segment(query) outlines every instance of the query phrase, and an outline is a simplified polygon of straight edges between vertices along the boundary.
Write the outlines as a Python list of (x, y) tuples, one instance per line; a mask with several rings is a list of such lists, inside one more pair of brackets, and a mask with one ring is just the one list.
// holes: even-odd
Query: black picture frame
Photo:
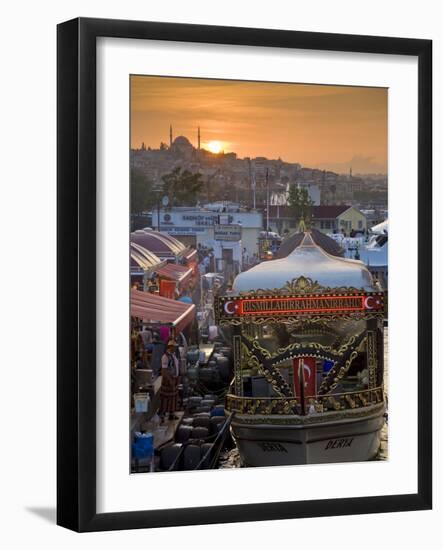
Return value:
[[(57, 379), (57, 453), (57, 524), (79, 532), (294, 518), (431, 509), (432, 503), (432, 225), (432, 44), (431, 40), (349, 35), (182, 24), (80, 18), (59, 24), (57, 33), (58, 61), (57, 137), (58, 223), (57, 270), (58, 360)], [(220, 506), (97, 514), (96, 509), (96, 270), (96, 104), (96, 41), (97, 37), (108, 37), (287, 48), (416, 56), (418, 60), (418, 394), (418, 490), (416, 494)]]

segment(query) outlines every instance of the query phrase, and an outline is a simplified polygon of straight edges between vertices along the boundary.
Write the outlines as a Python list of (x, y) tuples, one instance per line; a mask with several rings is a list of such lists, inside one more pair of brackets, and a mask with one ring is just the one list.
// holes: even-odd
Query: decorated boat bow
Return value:
[[(288, 444), (295, 437), (292, 432), (281, 432), (284, 426), (329, 426), (333, 420), (347, 420), (366, 427), (359, 436), (365, 438), (366, 454), (371, 455), (380, 429), (384, 403), (383, 384), (383, 320), (386, 315), (387, 295), (376, 287), (369, 272), (361, 262), (331, 256), (318, 246), (307, 231), (300, 245), (285, 258), (262, 263), (236, 277), (231, 293), (218, 298), (215, 307), (216, 322), (232, 333), (234, 364), (234, 379), (226, 401), (227, 408), (234, 413), (232, 428), (246, 463), (266, 463), (271, 458), (256, 458), (251, 450), (285, 448), (289, 445), (293, 454), (301, 457), (293, 460), (313, 462), (323, 461), (322, 453), (314, 459), (308, 457), (308, 431), (297, 443), (303, 447), (294, 447)], [(277, 446), (267, 446), (262, 441), (264, 437), (279, 442)], [(275, 426), (274, 431), (264, 433), (260, 426), (269, 425)], [(319, 431), (316, 441), (321, 441), (323, 436)], [(354, 433), (361, 428), (346, 428)], [(250, 431), (255, 424), (258, 431)]]

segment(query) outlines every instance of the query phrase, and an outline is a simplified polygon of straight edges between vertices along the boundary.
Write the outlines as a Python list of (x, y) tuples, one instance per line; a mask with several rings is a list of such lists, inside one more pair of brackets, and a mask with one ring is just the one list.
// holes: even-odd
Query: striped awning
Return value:
[(197, 261), (197, 250), (189, 247), (182, 253), (182, 255), (185, 259), (187, 262), (196, 261)]
[(140, 271), (152, 271), (163, 266), (165, 262), (163, 261), (150, 251), (143, 247), (131, 241), (130, 246), (130, 260), (131, 272)]
[(192, 322), (195, 317), (196, 311), (195, 305), (181, 302), (149, 293), (132, 289), (131, 292), (131, 316), (138, 318), (147, 323), (168, 325), (174, 327), (179, 332), (188, 326)]
[(180, 285), (178, 286), (183, 286), (191, 277), (193, 272), (192, 268), (187, 267), (177, 264), (169, 263), (157, 270), (157, 274), (161, 277), (176, 281)]

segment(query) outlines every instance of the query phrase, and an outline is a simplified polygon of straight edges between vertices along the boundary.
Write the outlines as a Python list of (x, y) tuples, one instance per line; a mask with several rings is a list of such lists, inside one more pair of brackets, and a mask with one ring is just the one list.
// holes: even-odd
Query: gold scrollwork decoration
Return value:
[(219, 326), (239, 326), (245, 323), (252, 323), (256, 325), (275, 324), (282, 324), (291, 325), (291, 329), (299, 326), (307, 321), (312, 324), (317, 323), (326, 325), (338, 321), (364, 321), (376, 318), (380, 319), (384, 319), (384, 311), (376, 311), (361, 313), (357, 312), (345, 315), (341, 314), (314, 315), (306, 314), (300, 314), (296, 316), (291, 315), (285, 316), (248, 316), (247, 321), (240, 318), (228, 318), (220, 319)]
[(302, 276), (298, 277), (286, 282), (283, 287), (270, 289), (259, 289), (252, 291), (242, 292), (238, 293), (242, 296), (246, 295), (249, 296), (259, 295), (302, 294), (325, 293), (333, 292), (336, 293), (355, 293), (364, 292), (365, 288), (347, 287), (344, 286), (340, 287), (332, 287), (321, 285), (318, 281), (308, 277)]

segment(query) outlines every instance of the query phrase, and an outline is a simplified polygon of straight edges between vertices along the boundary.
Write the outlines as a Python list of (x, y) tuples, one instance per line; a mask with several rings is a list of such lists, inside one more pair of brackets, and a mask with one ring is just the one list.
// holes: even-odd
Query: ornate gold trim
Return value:
[(294, 395), (292, 390), (283, 378), (280, 372), (273, 363), (272, 356), (269, 351), (259, 345), (259, 343), (255, 340), (249, 340), (246, 336), (242, 335), (243, 346), (242, 348), (243, 356), (248, 367), (253, 368), (257, 368), (271, 386), (279, 395), (292, 398)]
[(336, 293), (357, 293), (366, 292), (364, 287), (359, 288), (353, 287), (331, 287), (322, 285), (317, 281), (305, 276), (301, 276), (288, 281), (287, 281), (283, 287), (271, 289), (258, 289), (253, 291), (241, 292), (238, 295), (242, 297), (247, 296), (263, 295), (300, 294), (327, 293), (333, 292)]
[(371, 330), (367, 331), (367, 362), (369, 383), (369, 387), (371, 388), (376, 386), (377, 363), (376, 342), (376, 332)]
[(257, 325), (270, 324), (282, 324), (295, 325), (303, 323), (307, 320), (311, 323), (316, 323), (325, 324), (337, 321), (365, 321), (376, 318), (384, 319), (384, 311), (378, 311), (370, 312), (366, 311), (361, 313), (357, 312), (345, 315), (341, 314), (334, 314), (318, 316), (312, 316), (308, 313), (295, 316), (274, 316), (262, 317), (248, 316), (247, 320), (240, 318), (223, 318), (218, 321), (219, 326), (239, 326), (244, 323), (252, 323)]
[[(351, 416), (356, 417), (367, 415), (384, 406), (383, 388), (374, 388), (376, 389), (342, 394), (328, 395), (317, 398), (317, 413), (309, 415), (300, 415), (294, 412), (299, 404), (298, 399), (272, 398), (244, 398), (231, 395), (226, 396), (226, 408), (232, 412), (252, 417), (259, 416), (261, 418), (242, 418), (241, 422), (252, 423), (286, 424), (305, 424), (328, 421)], [(372, 410), (370, 412), (358, 410), (369, 406)], [(291, 418), (273, 418), (271, 417), (283, 415)]]
[(233, 345), (234, 367), (234, 376), (235, 390), (237, 395), (243, 395), (243, 381), (242, 376), (243, 358), (242, 354), (243, 348), (240, 335), (234, 335), (232, 339)]

